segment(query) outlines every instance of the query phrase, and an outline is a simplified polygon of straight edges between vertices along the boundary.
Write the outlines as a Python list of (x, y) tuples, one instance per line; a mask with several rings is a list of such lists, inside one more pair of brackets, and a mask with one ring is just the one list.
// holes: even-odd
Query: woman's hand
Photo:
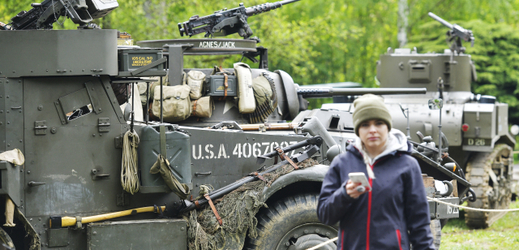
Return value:
[(349, 179), (345, 187), (346, 189), (347, 194), (351, 197), (355, 199), (356, 199), (361, 195), (367, 192), (369, 191), (366, 188), (363, 192), (359, 192), (357, 189), (358, 186), (361, 186), (361, 183), (354, 183), (350, 180)]

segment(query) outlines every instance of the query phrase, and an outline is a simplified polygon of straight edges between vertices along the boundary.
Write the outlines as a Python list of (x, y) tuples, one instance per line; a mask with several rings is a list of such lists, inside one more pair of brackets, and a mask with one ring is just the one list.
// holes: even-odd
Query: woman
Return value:
[[(395, 129), (391, 129), (391, 117), (380, 96), (368, 94), (357, 99), (354, 103), (353, 121), (357, 140), (346, 148), (346, 152), (336, 157), (332, 162), (323, 182), (317, 211), (319, 219), (325, 224), (334, 225), (339, 222), (340, 228), (339, 232), (338, 249), (409, 249), (412, 243), (413, 250), (426, 249), (434, 249), (430, 225), (429, 209), (420, 169), (417, 160), (410, 155), (412, 147), (403, 133)], [(371, 187), (362, 192), (356, 188), (361, 183), (354, 183), (349, 179), (348, 174), (353, 172), (364, 172), (368, 178)]]

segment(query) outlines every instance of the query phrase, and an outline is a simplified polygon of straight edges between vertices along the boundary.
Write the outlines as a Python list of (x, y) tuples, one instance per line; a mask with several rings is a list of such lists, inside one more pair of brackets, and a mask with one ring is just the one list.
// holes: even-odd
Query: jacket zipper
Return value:
[[(372, 179), (373, 178), (369, 177), (369, 183), (371, 187), (371, 191), (369, 192), (368, 205), (367, 221), (367, 225), (366, 244), (366, 250), (369, 250), (369, 246), (370, 230), (370, 219), (371, 215), (372, 197), (373, 186), (372, 183)], [(374, 166), (378, 161), (378, 160), (375, 162), (370, 166), (373, 171)]]

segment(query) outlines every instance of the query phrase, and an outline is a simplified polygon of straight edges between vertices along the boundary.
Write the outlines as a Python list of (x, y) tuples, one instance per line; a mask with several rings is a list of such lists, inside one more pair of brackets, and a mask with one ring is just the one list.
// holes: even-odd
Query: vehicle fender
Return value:
[(263, 193), (266, 200), (274, 194), (285, 187), (298, 182), (322, 182), (329, 168), (329, 165), (324, 165), (318, 164), (320, 165), (315, 165), (304, 169), (298, 170), (293, 171), (280, 177), (271, 184), (271, 185), (264, 188)]

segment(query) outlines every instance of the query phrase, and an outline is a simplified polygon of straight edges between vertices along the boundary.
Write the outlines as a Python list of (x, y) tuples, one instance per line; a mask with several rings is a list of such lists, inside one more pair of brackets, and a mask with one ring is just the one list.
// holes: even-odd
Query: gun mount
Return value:
[(471, 43), (471, 47), (473, 47), (475, 39), (471, 30), (464, 29), (464, 28), (456, 24), (451, 24), (433, 13), (429, 11), (428, 15), (432, 18), (436, 20), (444, 25), (450, 29), (447, 33), (447, 43), (452, 42), (450, 46), (452, 53), (456, 52), (456, 53), (460, 54), (465, 52), (465, 47), (462, 46), (462, 40), (466, 41)]
[(254, 15), (276, 9), (287, 4), (299, 1), (300, 0), (286, 0), (273, 3), (267, 3), (250, 7), (245, 7), (241, 2), (239, 7), (228, 10), (224, 9), (207, 16), (201, 17), (197, 15), (191, 17), (188, 21), (178, 24), (179, 31), (181, 36), (187, 35), (192, 36), (201, 33), (206, 32), (205, 37), (214, 36), (226, 36), (232, 34), (237, 33), (242, 37), (246, 39), (252, 36), (253, 32), (247, 22), (248, 17)]
[(100, 18), (105, 16), (118, 6), (117, 0), (46, 0), (41, 3), (31, 3), (32, 9), (28, 11), (23, 11), (13, 17), (8, 25), (0, 25), (0, 29), (9, 30), (51, 29), (53, 29), (53, 24), (62, 16), (68, 17), (82, 28), (96, 28), (97, 26), (91, 23), (94, 19)]

